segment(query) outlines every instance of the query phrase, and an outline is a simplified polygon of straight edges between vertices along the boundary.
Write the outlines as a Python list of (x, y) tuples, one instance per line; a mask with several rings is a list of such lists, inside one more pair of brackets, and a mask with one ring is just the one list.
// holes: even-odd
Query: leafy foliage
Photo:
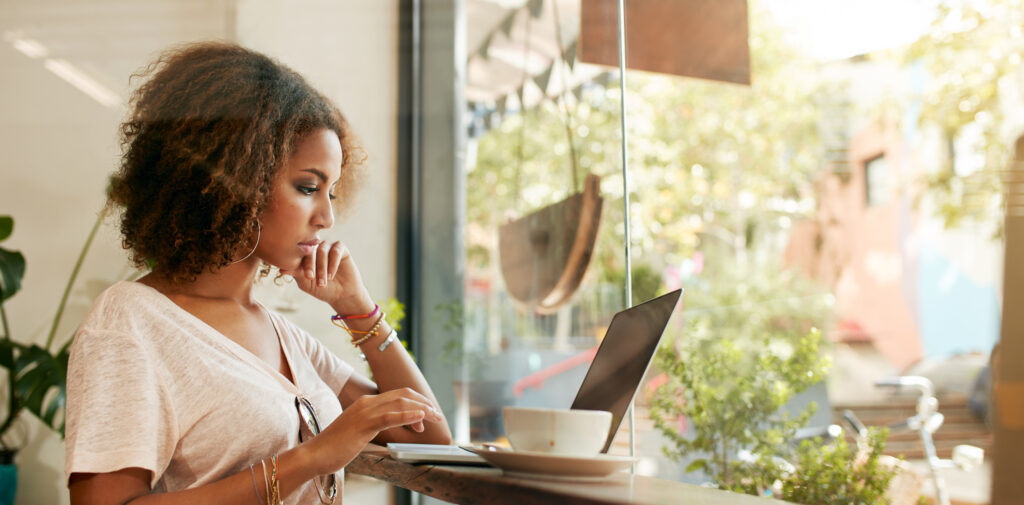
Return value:
[[(672, 444), (662, 449), (673, 460), (698, 455), (687, 468), (688, 472), (702, 471), (720, 488), (751, 494), (771, 495), (798, 503), (885, 503), (884, 494), (893, 472), (877, 462), (887, 434), (875, 432), (866, 440), (864, 451), (851, 450), (843, 439), (830, 444), (814, 439), (793, 444), (797, 430), (806, 426), (817, 407), (813, 403), (800, 412), (789, 412), (785, 407), (795, 395), (826, 378), (831, 361), (821, 353), (823, 340), (817, 327), (823, 324), (829, 310), (828, 298), (815, 287), (790, 272), (759, 268), (755, 273), (724, 268), (715, 274), (715, 282), (699, 283), (688, 288), (684, 328), (667, 341), (656, 357), (656, 366), (669, 379), (653, 396), (651, 411), (656, 426)], [(677, 419), (684, 415), (693, 432), (679, 432)], [(797, 465), (794, 473), (778, 463), (780, 459)], [(741, 449), (757, 456), (749, 460), (737, 457)]]
[[(1008, 96), (1013, 104), (1020, 89), (1009, 85), (1019, 71), (1024, 54), (1022, 27), (1024, 23), (1024, 0), (942, 0), (938, 6), (939, 13), (928, 32), (901, 54), (905, 62), (922, 65), (929, 75), (919, 122), (925, 125), (937, 125), (948, 144), (949, 158), (940, 170), (927, 176), (926, 182), (936, 201), (936, 211), (949, 228), (968, 220), (991, 223), (1001, 230), (1004, 201), (1002, 175), (1013, 155), (1013, 140), (1005, 138), (1011, 118), (1004, 116)], [(958, 164), (965, 154), (975, 159), (971, 164)]]
[[(653, 299), (658, 295), (662, 284), (662, 279), (661, 274), (649, 265), (644, 263), (633, 264), (631, 272), (631, 279), (632, 297), (634, 304)], [(625, 276), (624, 269), (620, 269), (617, 268), (603, 271), (604, 281), (613, 286), (625, 286)]]
[[(813, 211), (812, 175), (820, 169), (824, 147), (819, 134), (820, 102), (838, 85), (821, 81), (794, 49), (784, 44), (783, 31), (759, 2), (751, 2), (750, 42), (753, 83), (750, 87), (645, 73), (631, 73), (628, 82), (632, 246), (635, 260), (647, 262), (656, 272), (664, 265), (675, 265), (711, 244), (726, 244), (729, 254), (740, 254), (780, 231), (780, 221), (802, 217)], [(555, 103), (547, 102), (534, 109), (506, 115), (501, 124), (478, 139), (477, 158), (467, 175), (467, 244), (471, 266), (485, 268), (492, 261), (477, 229), (492, 230), (510, 218), (564, 198), (573, 192), (569, 140), (566, 134), (564, 114)], [(604, 198), (602, 224), (593, 260), (597, 269), (609, 272), (623, 269), (622, 246), (624, 239), (618, 90), (614, 81), (606, 87), (596, 83), (584, 88), (580, 100), (569, 107), (580, 171), (601, 175), (601, 193)]]
[(387, 322), (396, 332), (402, 329), (401, 323), (404, 319), (406, 315), (405, 310), (405, 305), (396, 298), (390, 297), (383, 303), (378, 306), (384, 311), (387, 316)]
[(10, 425), (21, 409), (25, 409), (38, 417), (43, 423), (63, 436), (64, 432), (64, 420), (63, 411), (66, 401), (66, 372), (69, 358), (70, 340), (54, 354), (38, 345), (26, 345), (5, 339), (0, 342), (0, 365), (8, 370), (11, 387), (9, 392), (18, 404), (14, 406), (8, 419), (0, 429), (0, 433)]
[[(25, 261), (23, 255), (17, 251), (13, 251), (0, 247), (0, 304), (20, 290), (22, 277), (25, 271)], [(14, 222), (10, 216), (0, 216), (0, 242), (12, 235)], [(6, 318), (4, 320), (4, 336), (8, 334)]]
[[(0, 365), (7, 373), (7, 401), (6, 416), (0, 424), (0, 449), (9, 453), (18, 449), (4, 438), (24, 409), (38, 418), (47, 426), (63, 436), (64, 432), (64, 410), (66, 402), (66, 376), (71, 338), (54, 351), (50, 350), (67, 299), (82, 262), (105, 215), (100, 214), (85, 244), (80, 252), (74, 269), (61, 300), (45, 345), (25, 344), (12, 339), (3, 303), (19, 290), (25, 270), (25, 260), (20, 252), (0, 248), (0, 316), (3, 326), (3, 337), (0, 341)], [(0, 216), (0, 242), (13, 234), (14, 219), (9, 216)]]
[[(825, 296), (793, 273), (759, 269), (755, 272), (722, 270), (713, 279), (687, 288), (687, 308), (681, 332), (675, 331), (656, 356), (656, 368), (665, 373), (669, 381), (657, 391), (652, 407), (652, 415), (659, 429), (676, 447), (665, 447), (666, 455), (676, 458), (697, 453), (708, 456), (694, 462), (687, 471), (704, 470), (722, 487), (734, 490), (747, 477), (734, 455), (739, 449), (747, 449), (756, 454), (769, 454), (807, 423), (816, 408), (813, 404), (802, 412), (792, 415), (779, 411), (793, 396), (824, 379), (831, 363), (819, 353), (822, 337), (817, 328), (823, 324), (828, 308)], [(694, 431), (692, 439), (677, 431), (675, 420), (680, 414), (689, 419)]]
[[(779, 410), (797, 393), (820, 381), (828, 366), (818, 355), (820, 333), (814, 329), (783, 352), (768, 339), (751, 342), (761, 350), (727, 339), (701, 342), (680, 352), (671, 347), (658, 354), (658, 366), (667, 372), (672, 381), (660, 389), (652, 406), (652, 415), (658, 428), (676, 446), (663, 448), (667, 455), (674, 458), (696, 453), (708, 455), (689, 464), (687, 471), (704, 470), (722, 488), (737, 491), (749, 491), (750, 466), (736, 459), (735, 453), (742, 448), (757, 454), (774, 454), (779, 446), (793, 438), (797, 429), (806, 425), (816, 408), (813, 404), (794, 417)], [(680, 412), (692, 422), (695, 434), (691, 439), (675, 430), (673, 421)]]
[(827, 503), (837, 505), (889, 504), (886, 494), (889, 485), (898, 470), (883, 464), (880, 459), (888, 434), (888, 430), (871, 428), (860, 447), (851, 447), (843, 437), (839, 437), (831, 444), (823, 444), (814, 440), (803, 440), (790, 456), (798, 471), (780, 477), (779, 498), (797, 503), (808, 504)]

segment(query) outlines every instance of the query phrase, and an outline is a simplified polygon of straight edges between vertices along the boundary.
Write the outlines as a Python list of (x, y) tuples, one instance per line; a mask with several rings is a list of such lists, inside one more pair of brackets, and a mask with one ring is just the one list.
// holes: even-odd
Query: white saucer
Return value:
[(632, 457), (601, 454), (589, 457), (558, 455), (546, 453), (505, 450), (496, 450), (484, 446), (472, 445), (462, 447), (476, 454), (492, 465), (501, 469), (509, 475), (521, 474), (540, 475), (551, 477), (560, 477), (585, 478), (604, 477), (628, 466), (636, 460)]

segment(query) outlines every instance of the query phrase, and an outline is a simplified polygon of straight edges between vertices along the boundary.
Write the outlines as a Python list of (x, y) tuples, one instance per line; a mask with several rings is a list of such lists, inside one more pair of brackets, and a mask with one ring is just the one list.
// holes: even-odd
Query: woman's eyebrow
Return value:
[(328, 179), (325, 173), (318, 169), (314, 168), (307, 168), (302, 170), (305, 172), (309, 172), (317, 176), (321, 181), (326, 184)]

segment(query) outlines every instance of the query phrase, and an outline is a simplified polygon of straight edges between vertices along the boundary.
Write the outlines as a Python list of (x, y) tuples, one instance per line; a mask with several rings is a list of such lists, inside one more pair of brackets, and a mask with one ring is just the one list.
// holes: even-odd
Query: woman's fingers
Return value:
[(423, 422), (425, 415), (424, 410), (407, 410), (409, 411), (391, 412), (382, 417), (382, 426), (378, 431), (384, 431), (388, 429), (408, 426), (416, 432), (421, 432), (425, 429)]
[(332, 244), (330, 251), (328, 265), (328, 279), (334, 279), (338, 271), (339, 267), (347, 252), (343, 244), (339, 241)]
[(325, 241), (321, 242), (313, 254), (317, 257), (315, 258), (316, 274), (316, 283), (318, 287), (326, 287), (328, 278), (328, 262), (331, 250), (332, 250), (332, 245)]
[(378, 419), (374, 428), (377, 432), (396, 427), (408, 426), (415, 431), (422, 432), (426, 421), (439, 422), (443, 419), (440, 413), (428, 399), (419, 393), (409, 388), (403, 388), (386, 392), (379, 395), (363, 397), (349, 409), (366, 410), (365, 417)]
[(311, 254), (303, 257), (300, 267), (300, 271), (303, 278), (308, 281), (312, 281), (314, 279), (315, 271), (315, 266), (314, 259), (315, 261), (316, 250)]
[(393, 411), (409, 411), (416, 410), (424, 413), (423, 420), (437, 422), (443, 419), (440, 413), (435, 407), (431, 401), (421, 394), (410, 388), (402, 388), (383, 393), (373, 398), (385, 405)]
[(281, 270), (282, 274), (291, 275), (300, 289), (326, 302), (334, 308), (336, 313), (346, 315), (366, 313), (373, 308), (373, 302), (368, 294), (355, 264), (347, 247), (340, 241), (326, 241), (320, 243), (311, 253), (302, 257), (298, 267), (293, 270)]
[(310, 254), (303, 257), (298, 267), (294, 271), (281, 269), (281, 273), (291, 275), (298, 281), (306, 281), (300, 282), (300, 286), (311, 288), (323, 288), (327, 286), (328, 281), (332, 280), (336, 275), (344, 255), (345, 247), (340, 241), (329, 242), (323, 241)]

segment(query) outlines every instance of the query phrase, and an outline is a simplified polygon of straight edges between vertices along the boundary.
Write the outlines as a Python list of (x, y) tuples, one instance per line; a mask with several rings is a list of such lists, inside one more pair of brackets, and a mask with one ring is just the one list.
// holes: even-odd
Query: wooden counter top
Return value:
[(385, 482), (445, 501), (462, 505), (485, 504), (489, 505), (512, 504), (604, 505), (617, 504), (658, 505), (769, 505), (786, 503), (778, 501), (666, 480), (633, 475), (623, 472), (598, 480), (570, 480), (503, 476), (501, 470), (492, 467), (441, 465), (413, 465), (392, 460), (385, 452), (364, 452), (345, 468), (347, 472), (372, 477)]

